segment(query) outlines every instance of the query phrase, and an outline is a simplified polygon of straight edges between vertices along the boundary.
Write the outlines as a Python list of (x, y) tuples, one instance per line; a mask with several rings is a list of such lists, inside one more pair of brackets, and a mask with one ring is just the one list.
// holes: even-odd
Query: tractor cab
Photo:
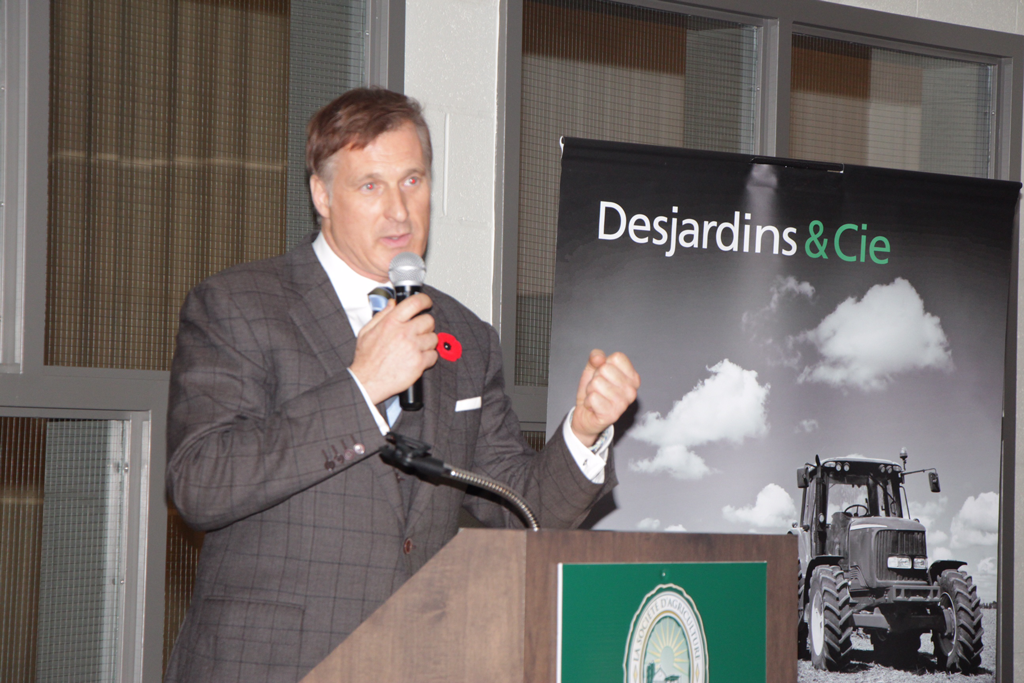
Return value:
[[(798, 470), (798, 486), (804, 490), (800, 526), (808, 532), (809, 552), (811, 556), (827, 555), (844, 557), (844, 569), (848, 569), (849, 553), (849, 531), (855, 520), (864, 525), (871, 518), (903, 518), (904, 510), (901, 495), (904, 468), (899, 464), (887, 460), (860, 458), (828, 459), (817, 465), (810, 465)], [(879, 522), (887, 527), (889, 522)]]

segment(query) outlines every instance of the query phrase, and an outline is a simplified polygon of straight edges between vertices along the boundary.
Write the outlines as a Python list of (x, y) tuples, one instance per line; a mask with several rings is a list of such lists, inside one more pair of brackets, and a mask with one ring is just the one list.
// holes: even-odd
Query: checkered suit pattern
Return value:
[[(487, 525), (519, 527), (519, 519), (505, 508), (452, 487), (417, 482), (406, 502), (393, 470), (372, 454), (384, 441), (347, 367), (352, 361), (356, 338), (327, 276), (308, 241), (284, 256), (230, 268), (195, 287), (183, 306), (171, 379), (168, 427), (168, 488), (186, 522), (206, 532), (192, 603), (167, 670), (166, 681), (296, 681), (320, 661), (456, 533), (458, 509), (463, 506)], [(453, 334), (463, 346), (461, 359), (441, 360), (424, 374), (423, 419), (408, 421), (443, 461), (509, 483), (533, 506), (543, 527), (570, 528), (580, 524), (592, 503), (615, 485), (611, 463), (602, 486), (584, 478), (558, 434), (539, 454), (526, 444), (504, 388), (496, 331), (452, 298), (427, 286), (437, 331)], [(455, 412), (456, 400), (481, 396), (481, 409)]]

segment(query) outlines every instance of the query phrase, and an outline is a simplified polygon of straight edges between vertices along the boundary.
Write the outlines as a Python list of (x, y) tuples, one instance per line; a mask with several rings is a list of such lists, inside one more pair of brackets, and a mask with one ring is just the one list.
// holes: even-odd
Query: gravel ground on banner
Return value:
[(858, 631), (854, 632), (853, 641), (854, 651), (850, 668), (847, 672), (827, 672), (815, 670), (808, 659), (798, 662), (798, 682), (803, 683), (928, 683), (936, 682), (951, 683), (993, 683), (995, 679), (995, 663), (997, 626), (995, 609), (982, 609), (982, 622), (984, 630), (981, 670), (975, 675), (951, 674), (938, 670), (933, 654), (930, 634), (922, 635), (916, 666), (904, 669), (900, 669), (876, 662), (869, 638)]

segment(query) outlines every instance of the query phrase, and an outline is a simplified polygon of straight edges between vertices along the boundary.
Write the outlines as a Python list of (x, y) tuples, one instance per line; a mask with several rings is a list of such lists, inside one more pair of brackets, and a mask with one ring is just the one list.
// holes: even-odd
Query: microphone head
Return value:
[(421, 287), (425, 278), (425, 264), (422, 258), (413, 252), (402, 252), (395, 256), (390, 263), (389, 272), (389, 278), (393, 286), (398, 287), (408, 286)]

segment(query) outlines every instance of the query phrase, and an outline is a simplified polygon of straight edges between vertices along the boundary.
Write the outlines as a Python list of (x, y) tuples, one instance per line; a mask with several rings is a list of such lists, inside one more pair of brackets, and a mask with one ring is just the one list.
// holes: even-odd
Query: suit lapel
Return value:
[(290, 310), (290, 316), (322, 364), (327, 375), (334, 376), (343, 371), (350, 365), (354, 357), (356, 339), (344, 311), (330, 282), (325, 275), (323, 283), (316, 285), (301, 293), (300, 298)]
[[(455, 363), (439, 358), (435, 366), (424, 373), (423, 380), (424, 402), (424, 416), (421, 440), (434, 446), (439, 446), (440, 450), (433, 451), (434, 457), (445, 461), (444, 445), (448, 444), (457, 393), (457, 374), (455, 368)], [(408, 523), (410, 527), (422, 516), (429, 506), (433, 485), (418, 481), (413, 489), (413, 498)], [(449, 327), (443, 309), (435, 305), (432, 313), (435, 318), (435, 331), (447, 331)]]
[(320, 264), (310, 244), (305, 244), (290, 252), (289, 256), (294, 255), (292, 273), (292, 279), (296, 300), (289, 312), (293, 321), (321, 362), (328, 376), (335, 376), (350, 365), (354, 356), (356, 338), (343, 308), (326, 272)]
[[(311, 244), (307, 243), (293, 250), (289, 255), (294, 255), (292, 273), (296, 300), (289, 311), (290, 317), (323, 366), (326, 376), (332, 377), (341, 372), (346, 372), (354, 357), (356, 339), (347, 316), (327, 275), (316, 256)], [(399, 520), (404, 527), (406, 517), (400, 489), (393, 469), (375, 456), (365, 461), (373, 471), (374, 477)]]

